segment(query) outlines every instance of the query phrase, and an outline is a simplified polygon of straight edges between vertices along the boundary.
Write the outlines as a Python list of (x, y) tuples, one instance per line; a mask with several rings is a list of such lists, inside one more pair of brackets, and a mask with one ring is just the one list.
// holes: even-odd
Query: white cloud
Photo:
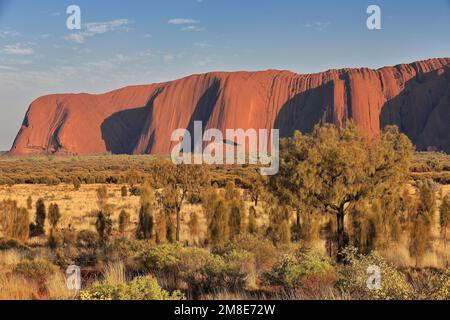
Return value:
[(168, 21), (168, 24), (175, 25), (192, 24), (197, 24), (198, 22), (197, 20), (186, 18), (173, 18)]
[(192, 31), (196, 32), (203, 31), (206, 29), (204, 28), (193, 26), (187, 26), (182, 28), (179, 30), (184, 31)]
[(117, 19), (107, 22), (98, 22), (86, 23), (84, 27), (86, 30), (78, 33), (73, 33), (65, 37), (66, 40), (77, 43), (84, 43), (86, 40), (86, 38), (93, 37), (96, 35), (118, 30), (130, 30), (128, 26), (130, 23), (130, 21), (126, 19)]
[(28, 55), (32, 55), (34, 54), (34, 50), (32, 48), (27, 45), (19, 43), (12, 45), (5, 45), (0, 51), (1, 52), (10, 55), (23, 55), (21, 56)]
[(4, 38), (11, 37), (19, 36), (21, 34), (17, 32), (12, 30), (0, 30), (0, 38)]
[(193, 44), (197, 47), (204, 48), (211, 47), (211, 45), (209, 43), (205, 42), (197, 42)]

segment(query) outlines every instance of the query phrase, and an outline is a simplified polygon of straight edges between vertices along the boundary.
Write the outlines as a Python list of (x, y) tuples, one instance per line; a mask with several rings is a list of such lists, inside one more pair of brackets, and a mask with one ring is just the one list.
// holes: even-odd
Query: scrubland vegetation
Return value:
[[(394, 127), (388, 127), (379, 141), (366, 141), (352, 125), (344, 129), (324, 125), (308, 135), (297, 134), (281, 142), (280, 173), (272, 177), (262, 177), (252, 166), (175, 166), (168, 159), (146, 156), (120, 156), (0, 158), (0, 299), (137, 299), (175, 300), (186, 299), (450, 299), (449, 237), (450, 205), (450, 157), (444, 154), (430, 153), (414, 154), (410, 141)], [(67, 290), (64, 273), (69, 265), (81, 266), (82, 291)], [(372, 290), (367, 287), (368, 266), (378, 266), (382, 273), (381, 288)]]

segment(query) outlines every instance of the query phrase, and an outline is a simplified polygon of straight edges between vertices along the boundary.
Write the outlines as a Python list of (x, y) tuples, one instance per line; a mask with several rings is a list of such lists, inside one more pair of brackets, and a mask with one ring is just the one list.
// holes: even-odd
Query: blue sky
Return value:
[[(301, 73), (317, 72), (339, 67), (378, 67), (434, 57), (450, 57), (450, 0), (417, 1), (411, 0), (382, 1), (348, 0), (344, 1), (326, 0), (305, 1), (297, 0), (100, 0), (93, 1), (75, 0), (70, 1), (52, 0), (0, 0), (0, 124), (0, 150), (9, 149), (30, 103), (39, 96), (51, 93), (78, 92), (100, 93), (131, 84), (142, 84), (170, 80), (194, 73), (222, 70), (228, 71), (245, 70), (286, 69)], [(366, 9), (371, 4), (379, 5), (382, 11), (382, 30), (370, 31), (366, 28)], [(81, 7), (82, 31), (71, 31), (66, 28), (66, 8), (73, 3)]]

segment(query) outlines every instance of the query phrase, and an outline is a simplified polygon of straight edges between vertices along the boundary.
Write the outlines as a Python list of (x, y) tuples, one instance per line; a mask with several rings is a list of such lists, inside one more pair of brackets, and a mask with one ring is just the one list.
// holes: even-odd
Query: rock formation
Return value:
[(342, 126), (350, 118), (369, 136), (377, 136), (385, 125), (394, 124), (407, 134), (420, 150), (433, 149), (450, 152), (450, 57), (406, 64), (374, 70), (365, 68), (333, 70), (321, 73), (302, 75), (287, 71), (237, 72), (228, 73), (218, 72), (190, 76), (179, 80), (157, 84), (128, 87), (100, 95), (80, 94), (58, 94), (41, 97), (31, 104), (10, 153), (14, 155), (43, 154), (100, 154), (108, 152), (115, 154), (168, 154), (176, 143), (170, 141), (172, 132), (179, 128), (192, 128), (194, 121), (202, 121), (205, 129), (264, 129), (279, 128), (282, 136), (287, 136), (298, 130), (308, 133), (316, 124), (329, 122)]

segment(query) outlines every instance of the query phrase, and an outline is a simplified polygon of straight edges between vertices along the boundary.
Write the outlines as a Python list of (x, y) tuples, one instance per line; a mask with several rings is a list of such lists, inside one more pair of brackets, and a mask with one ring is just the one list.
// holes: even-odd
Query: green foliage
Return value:
[(161, 289), (156, 279), (148, 276), (149, 277), (137, 277), (128, 283), (115, 285), (104, 282), (96, 282), (88, 289), (80, 293), (80, 299), (83, 300), (184, 300), (185, 298), (181, 292), (177, 291), (170, 293), (168, 291)]
[(450, 268), (447, 268), (441, 275), (437, 281), (438, 287), (433, 297), (433, 298), (437, 300), (448, 301), (450, 300)]
[(250, 253), (254, 256), (255, 260), (256, 269), (258, 273), (263, 273), (267, 271), (272, 267), (276, 260), (278, 255), (278, 251), (273, 242), (267, 239), (262, 238), (262, 237), (249, 234), (244, 234), (235, 238), (226, 244), (223, 251), (225, 253), (233, 251), (246, 251)]
[[(349, 248), (344, 251), (346, 265), (341, 272), (341, 279), (339, 285), (344, 291), (349, 293), (352, 297), (358, 297), (362, 299), (391, 300), (408, 300), (413, 298), (413, 290), (407, 281), (405, 275), (398, 271), (394, 266), (387, 262), (379, 255), (375, 252), (369, 255), (364, 255), (358, 254), (354, 248)], [(369, 289), (368, 284), (368, 267), (375, 266), (381, 269), (381, 289)]]
[(21, 262), (16, 265), (13, 271), (14, 274), (22, 276), (30, 280), (35, 281), (40, 284), (44, 284), (51, 276), (55, 274), (58, 270), (57, 266), (53, 265), (53, 264), (46, 260), (38, 259), (40, 260), (32, 260), (34, 261), (26, 260)]
[(233, 263), (233, 256), (231, 255), (224, 257), (216, 255), (210, 255), (205, 265), (187, 279), (189, 287), (192, 292), (211, 293), (217, 293), (222, 291), (227, 292), (241, 292), (245, 287), (248, 274), (240, 268), (239, 264)]
[(181, 227), (181, 212), (184, 202), (189, 199), (200, 195), (200, 191), (206, 186), (210, 185), (210, 180), (209, 173), (205, 166), (187, 165), (183, 164), (175, 165), (169, 161), (159, 164), (157, 171), (161, 174), (158, 177), (159, 183), (166, 187), (164, 191), (161, 195), (161, 200), (166, 211), (170, 212), (173, 210), (176, 215), (176, 241), (180, 241)]
[(269, 188), (281, 202), (297, 209), (316, 208), (333, 214), (337, 221), (337, 238), (339, 253), (345, 246), (345, 226), (344, 219), (349, 209), (353, 203), (378, 195), (384, 194), (403, 185), (408, 177), (410, 161), (412, 154), (412, 144), (405, 135), (399, 133), (398, 127), (386, 127), (378, 143), (369, 143), (358, 131), (354, 125), (350, 124), (340, 130), (332, 125), (316, 126), (310, 135), (306, 135), (296, 132), (293, 137), (282, 141), (280, 147), (280, 173), (270, 178)]
[(312, 276), (323, 275), (333, 270), (333, 267), (328, 258), (311, 251), (303, 252), (292, 254), (283, 255), (279, 261), (275, 264), (270, 273), (266, 274), (265, 277), (269, 284), (282, 286), (287, 289), (293, 289), (299, 286), (301, 280)]
[(182, 246), (178, 244), (164, 244), (157, 246), (153, 246), (140, 253), (137, 258), (140, 264), (142, 269), (148, 272), (162, 271), (167, 272), (174, 272), (178, 265), (179, 261), (178, 252), (181, 250)]

